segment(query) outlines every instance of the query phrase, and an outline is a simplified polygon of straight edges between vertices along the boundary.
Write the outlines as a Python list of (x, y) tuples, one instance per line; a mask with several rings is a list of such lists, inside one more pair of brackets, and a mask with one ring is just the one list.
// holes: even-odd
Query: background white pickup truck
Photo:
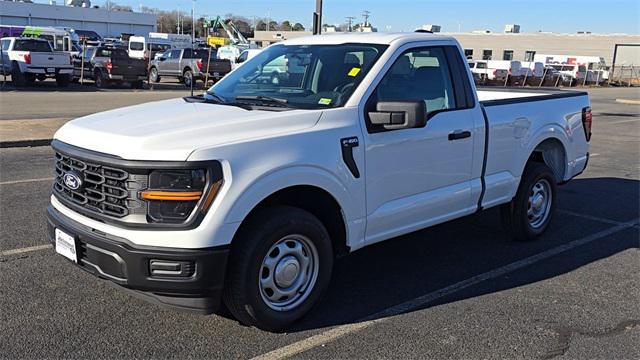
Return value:
[[(282, 329), (304, 315), (317, 303), (329, 284), (334, 257), (384, 240), (500, 205), (504, 228), (515, 240), (532, 240), (541, 235), (553, 217), (557, 186), (582, 172), (587, 165), (592, 113), (586, 92), (546, 91), (476, 91), (459, 44), (453, 38), (421, 33), (407, 34), (374, 33), (319, 36), (293, 39), (270, 46), (240, 66), (201, 96), (163, 101), (96, 114), (69, 122), (58, 131), (52, 144), (56, 152), (56, 177), (48, 213), (50, 236), (57, 252), (91, 273), (122, 286), (131, 293), (169, 306), (209, 313), (217, 310), (221, 297), (238, 321), (265, 329)], [(295, 70), (277, 83), (262, 81), (266, 69), (285, 60)]]
[(13, 82), (15, 86), (23, 86), (33, 84), (36, 79), (43, 80), (48, 77), (55, 77), (58, 86), (67, 87), (70, 81), (73, 70), (72, 60), (70, 53), (64, 52), (54, 52), (49, 42), (43, 39), (33, 38), (26, 38), (8, 37), (0, 39), (2, 50), (2, 66), (7, 74), (11, 74)]

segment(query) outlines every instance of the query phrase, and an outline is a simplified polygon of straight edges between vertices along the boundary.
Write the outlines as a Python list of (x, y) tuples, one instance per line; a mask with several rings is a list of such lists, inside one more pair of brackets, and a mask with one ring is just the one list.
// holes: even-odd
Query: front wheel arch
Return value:
[(329, 233), (333, 245), (334, 251), (337, 255), (345, 255), (349, 253), (350, 249), (347, 243), (347, 228), (343, 210), (334, 196), (325, 190), (319, 187), (311, 185), (293, 185), (288, 187), (277, 190), (264, 198), (253, 207), (242, 221), (241, 226), (237, 229), (232, 242), (232, 248), (236, 238), (241, 231), (243, 226), (248, 223), (253, 216), (264, 208), (276, 206), (287, 206), (301, 209), (310, 213), (319, 219), (323, 224)]

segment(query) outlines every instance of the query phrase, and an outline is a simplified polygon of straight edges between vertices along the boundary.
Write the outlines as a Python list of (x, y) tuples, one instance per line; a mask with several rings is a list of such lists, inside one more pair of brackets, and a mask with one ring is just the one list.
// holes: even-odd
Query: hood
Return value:
[(256, 138), (268, 137), (281, 133), (298, 131), (314, 126), (320, 118), (321, 111), (305, 110), (276, 111), (248, 110), (233, 106), (194, 102), (186, 102), (183, 98), (178, 98), (122, 108), (90, 115), (70, 121), (56, 132), (54, 139), (79, 147), (117, 156), (130, 160), (149, 160), (184, 161), (196, 149)]

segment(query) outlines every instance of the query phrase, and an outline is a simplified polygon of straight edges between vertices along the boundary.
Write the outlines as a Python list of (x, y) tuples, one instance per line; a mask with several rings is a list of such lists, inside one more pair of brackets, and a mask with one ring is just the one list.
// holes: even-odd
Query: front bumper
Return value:
[[(207, 314), (215, 312), (220, 304), (221, 297), (229, 251), (228, 247), (197, 249), (164, 248), (135, 246), (125, 239), (106, 234), (79, 223), (67, 217), (50, 205), (47, 210), (49, 239), (55, 247), (55, 229), (57, 228), (75, 237), (78, 260), (77, 266), (100, 278), (107, 280), (133, 295), (165, 306)], [(151, 274), (151, 260), (158, 261), (180, 263), (184, 271), (179, 276)]]

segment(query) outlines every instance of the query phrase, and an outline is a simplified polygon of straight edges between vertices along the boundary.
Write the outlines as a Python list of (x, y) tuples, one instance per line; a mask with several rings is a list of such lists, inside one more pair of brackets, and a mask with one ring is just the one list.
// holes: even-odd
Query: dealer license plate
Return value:
[(61, 230), (56, 228), (55, 231), (55, 242), (56, 240), (55, 248), (56, 252), (71, 260), (77, 264), (77, 259), (76, 244), (75, 239), (73, 236), (66, 233)]

